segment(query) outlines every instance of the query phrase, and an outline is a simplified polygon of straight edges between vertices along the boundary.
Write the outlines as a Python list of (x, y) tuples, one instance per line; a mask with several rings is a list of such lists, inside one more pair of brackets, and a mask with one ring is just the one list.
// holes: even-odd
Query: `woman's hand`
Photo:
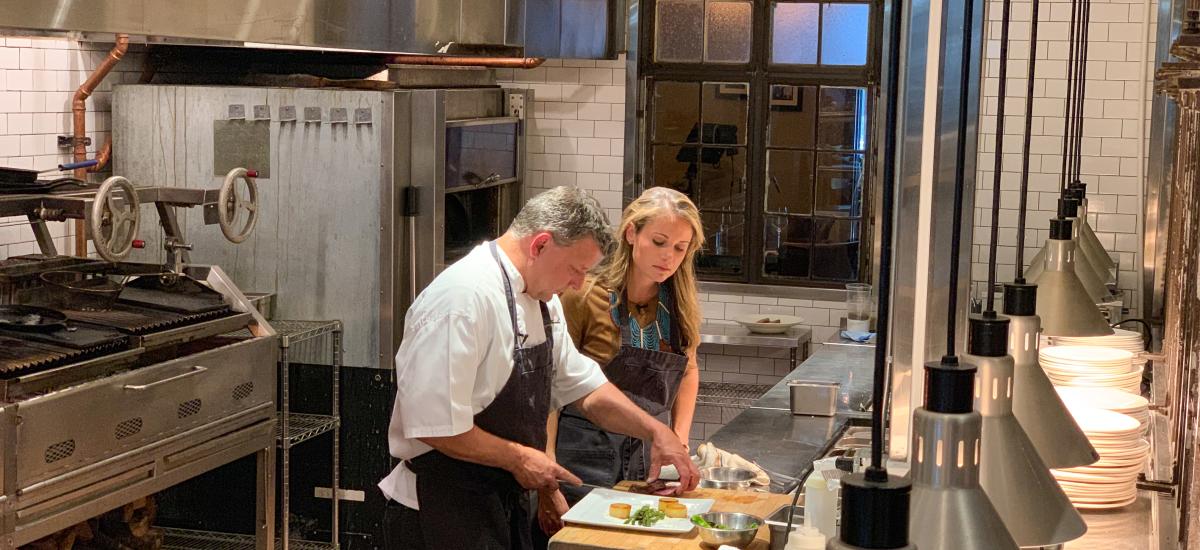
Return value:
[(551, 490), (539, 490), (537, 515), (539, 526), (548, 535), (552, 535), (563, 528), (562, 515), (566, 513), (569, 507), (561, 491), (557, 489)]

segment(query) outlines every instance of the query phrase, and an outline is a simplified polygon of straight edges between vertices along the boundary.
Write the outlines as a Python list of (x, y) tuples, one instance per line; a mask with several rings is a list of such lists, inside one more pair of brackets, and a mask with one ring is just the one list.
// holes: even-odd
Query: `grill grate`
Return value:
[(69, 359), (82, 355), (83, 352), (1, 336), (0, 337), (0, 373), (8, 373), (38, 367), (48, 366), (65, 362)]
[(64, 311), (69, 319), (112, 327), (132, 335), (141, 335), (227, 316), (231, 310), (227, 307), (217, 310), (188, 315), (119, 304), (108, 311), (82, 311), (70, 310)]

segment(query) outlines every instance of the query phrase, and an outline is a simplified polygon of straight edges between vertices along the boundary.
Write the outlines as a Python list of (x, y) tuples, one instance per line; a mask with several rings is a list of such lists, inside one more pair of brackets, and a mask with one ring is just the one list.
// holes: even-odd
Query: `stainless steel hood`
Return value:
[(55, 0), (0, 0), (0, 27), (42, 31), (65, 31), (126, 34), (200, 41), (247, 42), (402, 53), (485, 53), (493, 50), (498, 55), (519, 55), (525, 46), (526, 0), (258, 0), (250, 2), (242, 0)]

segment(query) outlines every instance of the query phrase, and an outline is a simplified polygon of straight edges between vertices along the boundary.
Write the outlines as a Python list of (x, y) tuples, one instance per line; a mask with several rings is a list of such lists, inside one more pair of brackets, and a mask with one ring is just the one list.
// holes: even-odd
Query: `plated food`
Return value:
[(714, 500), (637, 494), (629, 492), (598, 488), (591, 491), (563, 515), (563, 520), (573, 524), (649, 532), (682, 534), (690, 532), (697, 528), (687, 519), (692, 515), (705, 513), (711, 510)]

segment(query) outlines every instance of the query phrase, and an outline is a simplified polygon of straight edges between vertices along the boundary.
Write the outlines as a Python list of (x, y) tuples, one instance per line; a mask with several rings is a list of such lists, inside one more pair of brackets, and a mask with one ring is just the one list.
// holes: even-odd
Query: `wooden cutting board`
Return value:
[[(685, 535), (672, 535), (568, 524), (565, 528), (556, 534), (549, 543), (549, 550), (608, 550), (612, 549), (687, 550), (706, 548), (702, 545), (698, 528)], [(765, 519), (777, 509), (791, 503), (790, 495), (711, 489), (698, 489), (681, 496), (685, 498), (710, 498), (715, 500), (712, 511), (737, 512), (748, 513)], [(747, 550), (766, 550), (769, 545), (769, 528), (764, 524), (760, 528), (755, 541)], [(627, 488), (627, 481), (616, 486), (618, 490)]]

